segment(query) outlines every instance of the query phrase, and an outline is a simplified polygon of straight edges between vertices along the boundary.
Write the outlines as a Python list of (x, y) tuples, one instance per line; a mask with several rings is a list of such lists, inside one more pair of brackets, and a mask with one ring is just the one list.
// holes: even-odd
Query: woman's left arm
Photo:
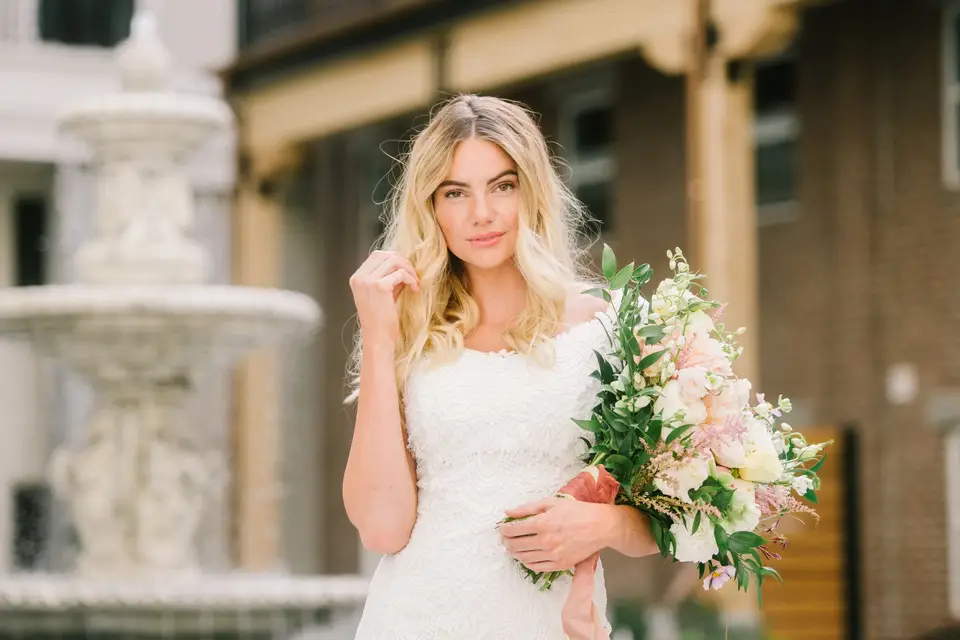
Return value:
[(601, 505), (611, 514), (609, 517), (611, 521), (607, 528), (608, 534), (604, 547), (613, 549), (628, 557), (641, 557), (657, 553), (658, 549), (652, 533), (649, 518), (638, 509), (627, 505)]

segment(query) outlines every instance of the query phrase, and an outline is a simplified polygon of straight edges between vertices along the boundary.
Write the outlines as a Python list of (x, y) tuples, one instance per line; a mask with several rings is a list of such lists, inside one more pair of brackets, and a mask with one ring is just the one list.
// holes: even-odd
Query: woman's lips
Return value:
[(482, 247), (487, 247), (492, 246), (498, 243), (504, 234), (504, 232), (493, 232), (477, 236), (469, 239), (469, 241), (473, 246)]

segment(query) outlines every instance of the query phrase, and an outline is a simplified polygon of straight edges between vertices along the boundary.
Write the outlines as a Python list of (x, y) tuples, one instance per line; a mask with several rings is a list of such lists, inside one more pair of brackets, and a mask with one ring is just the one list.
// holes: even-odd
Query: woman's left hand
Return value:
[(564, 571), (572, 568), (578, 563), (604, 548), (611, 528), (614, 507), (610, 505), (582, 502), (572, 499), (550, 497), (506, 511), (508, 517), (525, 519), (504, 523), (499, 526), (502, 542), (511, 555), (531, 570), (538, 572)]

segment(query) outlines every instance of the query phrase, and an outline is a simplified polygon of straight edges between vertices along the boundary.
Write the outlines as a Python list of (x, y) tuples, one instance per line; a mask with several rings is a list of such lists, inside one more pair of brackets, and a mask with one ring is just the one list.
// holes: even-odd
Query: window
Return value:
[(612, 231), (613, 193), (616, 168), (613, 123), (614, 115), (610, 93), (605, 87), (571, 93), (562, 98), (560, 110), (560, 141), (571, 171), (569, 186), (575, 195), (584, 205), (592, 219), (587, 231), (592, 235)]
[(796, 183), (798, 167), (798, 143), (799, 127), (796, 104), (796, 67), (792, 58), (779, 58), (761, 62), (756, 67), (754, 94), (755, 122), (754, 121), (756, 203), (761, 221), (770, 221), (789, 213), (796, 201)]
[(134, 0), (40, 0), (38, 7), (38, 18), (40, 38), (44, 41), (58, 42), (67, 45), (113, 47), (128, 37), (134, 6)]
[(13, 545), (12, 554), (14, 567), (19, 570), (40, 570), (47, 550), (50, 502), (50, 489), (44, 484), (21, 483), (13, 486)]
[(48, 218), (46, 201), (41, 197), (17, 197), (14, 206), (15, 257), (15, 285), (20, 286), (38, 286), (46, 283), (47, 250), (47, 234)]
[[(310, 3), (305, 0), (240, 0), (238, 15), (239, 23), (239, 48), (246, 49), (264, 41), (280, 37), (301, 26), (310, 19)], [(322, 3), (324, 6), (331, 3)]]
[(954, 2), (947, 5), (944, 12), (942, 38), (942, 75), (943, 113), (942, 171), (945, 184), (952, 188), (960, 188), (960, 124), (960, 3)]

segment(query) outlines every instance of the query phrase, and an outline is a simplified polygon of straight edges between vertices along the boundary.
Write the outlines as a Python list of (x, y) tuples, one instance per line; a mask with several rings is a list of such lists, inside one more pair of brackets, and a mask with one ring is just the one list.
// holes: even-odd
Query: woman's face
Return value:
[(459, 143), (455, 150), (449, 172), (433, 194), (434, 210), (448, 248), (454, 255), (470, 267), (478, 269), (496, 269), (513, 260), (516, 250), (519, 201), (519, 181), (515, 162), (497, 145), (489, 141), (473, 138)]

